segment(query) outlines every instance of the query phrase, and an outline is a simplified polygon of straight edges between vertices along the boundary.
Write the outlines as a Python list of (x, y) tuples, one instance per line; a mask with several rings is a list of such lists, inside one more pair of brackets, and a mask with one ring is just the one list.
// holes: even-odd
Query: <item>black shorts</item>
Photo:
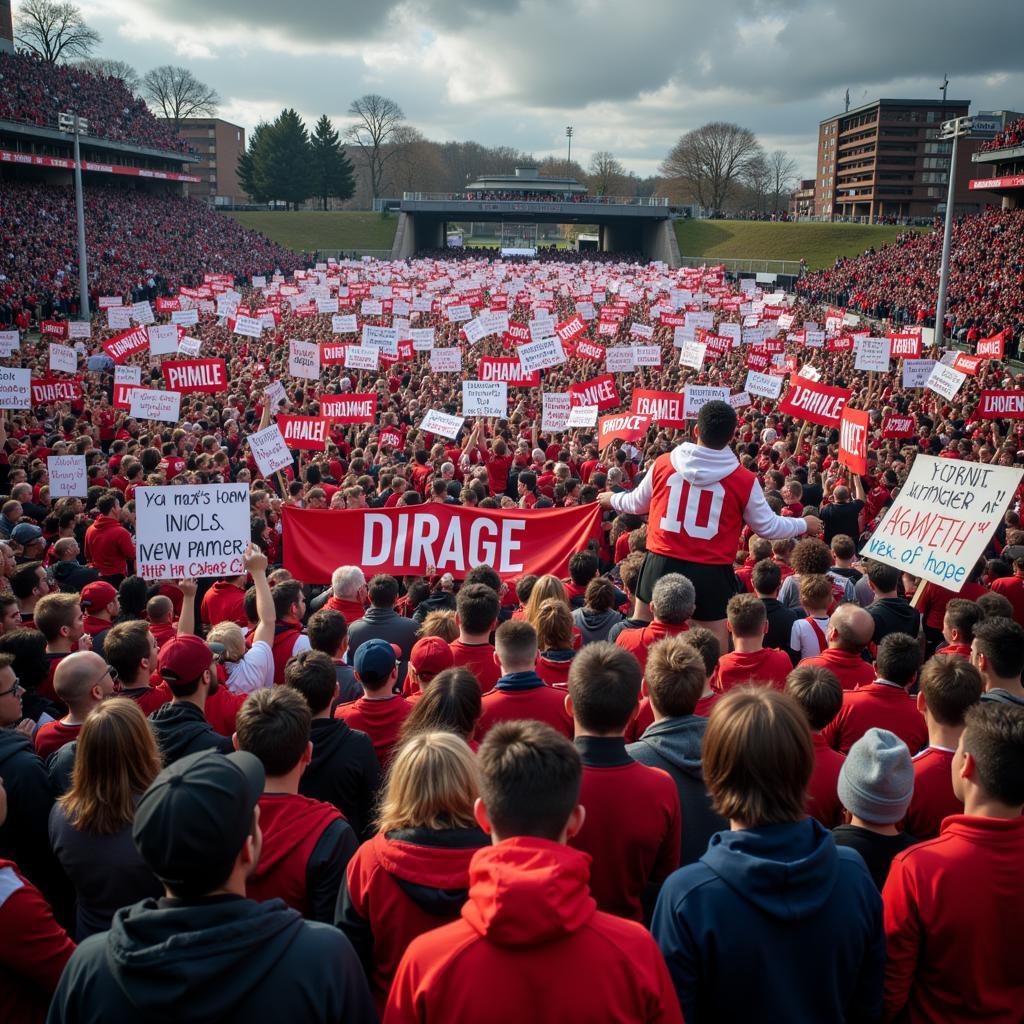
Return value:
[(647, 604), (651, 601), (654, 585), (663, 576), (670, 573), (677, 573), (685, 576), (693, 583), (696, 593), (696, 602), (693, 618), (703, 622), (726, 619), (726, 607), (730, 598), (740, 591), (733, 567), (729, 565), (715, 565), (683, 560), (648, 552), (645, 557), (636, 586), (636, 597)]

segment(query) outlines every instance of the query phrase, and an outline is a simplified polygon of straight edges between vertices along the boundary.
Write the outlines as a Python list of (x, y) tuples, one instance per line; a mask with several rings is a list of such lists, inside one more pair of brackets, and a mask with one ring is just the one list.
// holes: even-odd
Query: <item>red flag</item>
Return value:
[(779, 406), (779, 412), (792, 417), (832, 428), (839, 428), (842, 412), (852, 393), (852, 390), (832, 387), (801, 378), (791, 378), (791, 384), (788, 392)]
[(646, 433), (652, 421), (651, 416), (631, 413), (614, 413), (600, 418), (598, 422), (599, 449), (603, 451), (611, 442), (617, 439), (628, 441), (635, 441), (641, 439)]
[(632, 391), (631, 409), (632, 413), (648, 417), (660, 426), (675, 428), (681, 428), (686, 426), (684, 415), (684, 395), (677, 392), (639, 389)]
[(902, 438), (916, 436), (916, 422), (915, 417), (907, 415), (889, 415), (882, 422), (882, 438)]

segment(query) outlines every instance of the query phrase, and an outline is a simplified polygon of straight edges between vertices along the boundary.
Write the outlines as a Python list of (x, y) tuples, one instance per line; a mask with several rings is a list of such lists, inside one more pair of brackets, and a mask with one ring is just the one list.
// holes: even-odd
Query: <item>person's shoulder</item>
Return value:
[(630, 957), (642, 947), (648, 947), (649, 951), (658, 953), (657, 946), (649, 930), (638, 922), (609, 913), (597, 910), (584, 927), (607, 938), (623, 959)]
[(422, 969), (430, 969), (432, 973), (454, 965), (463, 953), (486, 940), (463, 919), (459, 918), (454, 921), (420, 934), (409, 944), (403, 957), (403, 963), (415, 964)]
[(719, 875), (700, 860), (683, 866), (669, 876), (663, 885), (661, 899), (668, 901), (676, 908), (703, 890), (725, 886)]
[(293, 961), (293, 966), (306, 963), (308, 972), (322, 976), (322, 964), (344, 960), (356, 960), (357, 955), (350, 941), (340, 930), (329, 924), (314, 921), (302, 920), (284, 955)]

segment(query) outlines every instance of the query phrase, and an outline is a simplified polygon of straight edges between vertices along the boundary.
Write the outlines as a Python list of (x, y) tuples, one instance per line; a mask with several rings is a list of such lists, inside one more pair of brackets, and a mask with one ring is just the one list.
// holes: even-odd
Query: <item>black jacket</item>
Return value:
[(137, 1024), (143, 1019), (149, 1024), (223, 1024), (233, 1022), (278, 1024), (282, 1021), (376, 1024), (376, 1016), (360, 963), (347, 937), (329, 925), (303, 921), (300, 915), (277, 899), (261, 903), (235, 896), (217, 896), (195, 901), (146, 900), (116, 912), (110, 931), (94, 935), (80, 944), (65, 969), (50, 1008), (47, 1023)]
[(763, 643), (764, 647), (782, 650), (790, 656), (795, 666), (799, 656), (790, 646), (792, 627), (797, 620), (804, 617), (799, 609), (791, 609), (784, 606), (776, 598), (761, 598), (767, 612), (768, 629)]
[(62, 593), (79, 593), (87, 584), (99, 580), (101, 574), (94, 568), (83, 565), (76, 560), (72, 559), (57, 562), (53, 567), (53, 573)]
[(343, 814), (361, 842), (373, 833), (371, 821), (380, 780), (380, 765), (369, 736), (365, 733), (351, 729), (343, 719), (314, 719), (312, 725), (311, 740), (313, 744), (312, 760), (299, 780), (299, 793), (304, 796), (330, 803)]
[(160, 749), (165, 766), (189, 754), (212, 749), (224, 753), (230, 753), (233, 749), (231, 738), (222, 736), (214, 731), (199, 708), (188, 701), (173, 701), (163, 705), (148, 716)]

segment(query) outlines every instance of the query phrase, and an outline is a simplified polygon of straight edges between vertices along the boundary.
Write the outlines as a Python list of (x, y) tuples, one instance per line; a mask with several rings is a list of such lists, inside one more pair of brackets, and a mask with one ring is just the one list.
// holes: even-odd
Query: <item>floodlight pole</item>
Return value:
[(567, 166), (566, 170), (567, 178), (571, 170), (571, 144), (573, 133), (573, 126), (566, 126), (565, 133), (568, 141), (567, 158)]
[(972, 119), (968, 117), (961, 117), (943, 123), (940, 138), (952, 140), (952, 146), (945, 216), (939, 287), (936, 308), (934, 335), (934, 347), (941, 346), (944, 336), (944, 322), (948, 284), (951, 241), (956, 174), (958, 138), (969, 133)]
[(75, 196), (78, 242), (79, 282), (80, 299), (79, 304), (79, 317), (87, 321), (91, 317), (88, 286), (88, 272), (82, 179), (81, 172), (80, 133), (88, 123), (73, 113), (60, 114), (59, 128), (64, 131), (70, 130), (73, 134), (73, 147)]

